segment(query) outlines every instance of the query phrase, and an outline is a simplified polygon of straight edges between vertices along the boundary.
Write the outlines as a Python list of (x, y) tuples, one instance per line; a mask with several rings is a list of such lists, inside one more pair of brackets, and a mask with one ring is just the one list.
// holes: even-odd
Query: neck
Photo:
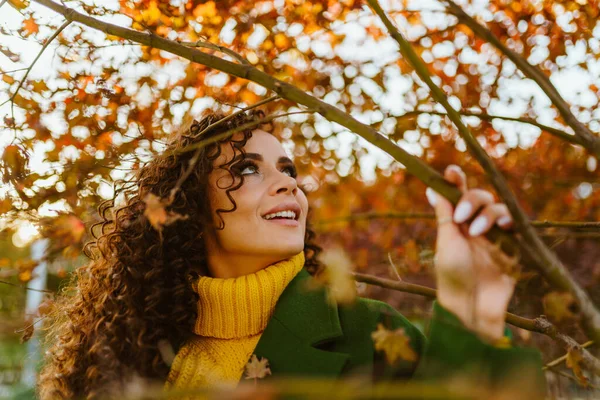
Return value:
[(228, 254), (216, 252), (210, 252), (207, 259), (209, 272), (213, 278), (218, 278), (227, 279), (255, 273), (277, 262), (290, 257), (297, 253), (289, 254), (238, 254)]

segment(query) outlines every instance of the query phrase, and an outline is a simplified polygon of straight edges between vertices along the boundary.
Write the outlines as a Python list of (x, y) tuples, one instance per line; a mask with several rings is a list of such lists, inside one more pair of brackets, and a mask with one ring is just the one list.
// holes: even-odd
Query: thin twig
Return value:
[(0, 75), (7, 74), (20, 71), (25, 70), (29, 69), (27, 68), (29, 67), (23, 67), (25, 68), (13, 69), (15, 70), (4, 71), (0, 72)]
[[(543, 368), (545, 370), (554, 367), (558, 365), (562, 362), (566, 360), (567, 356), (566, 354), (552, 361), (547, 363)], [(594, 344), (594, 341), (588, 341), (580, 345), (583, 349), (589, 347)]]
[[(339, 222), (343, 222), (367, 219), (365, 220), (382, 218), (391, 219), (420, 219), (435, 220), (435, 214), (427, 212), (396, 212), (390, 211), (388, 212), (371, 212), (355, 213), (350, 215), (317, 220), (313, 222), (313, 226), (324, 225)], [(581, 221), (551, 221), (546, 220), (542, 221), (531, 221), (532, 225), (538, 228), (564, 228), (579, 229), (600, 228), (600, 222)]]
[(0, 279), (0, 283), (16, 287), (26, 290), (34, 291), (39, 292), (54, 294), (54, 292), (50, 290), (37, 289), (12, 283), (7, 281), (1, 280)]
[[(516, 122), (523, 123), (535, 126), (541, 130), (549, 133), (573, 144), (582, 145), (578, 137), (567, 133), (559, 129), (555, 128), (539, 123), (533, 119), (524, 117), (517, 118), (513, 117), (494, 115), (484, 113), (462, 110), (458, 112), (464, 116), (470, 116), (489, 121), (492, 120), (497, 119)], [(398, 117), (400, 119), (407, 117), (411, 117), (415, 115), (426, 114), (444, 116), (448, 116), (447, 113), (435, 111), (415, 110)]]
[[(580, 386), (582, 386), (582, 385), (578, 378), (571, 374), (558, 370), (554, 368), (553, 368), (548, 369), (552, 372), (567, 378), (574, 381)], [(593, 385), (588, 382), (587, 385), (588, 387), (596, 390), (600, 389), (600, 387)]]
[(219, 51), (235, 59), (244, 65), (251, 65), (249, 61), (247, 60), (241, 55), (228, 48), (212, 43), (205, 41), (199, 40), (196, 42), (177, 42), (185, 46), (192, 47), (206, 48), (214, 50)]

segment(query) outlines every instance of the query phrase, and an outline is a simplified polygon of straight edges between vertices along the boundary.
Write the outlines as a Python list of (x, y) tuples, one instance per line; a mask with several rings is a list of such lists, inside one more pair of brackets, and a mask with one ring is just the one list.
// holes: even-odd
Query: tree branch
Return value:
[[(548, 336), (560, 344), (567, 351), (577, 351), (581, 354), (584, 365), (591, 371), (600, 377), (600, 361), (587, 351), (583, 345), (579, 345), (575, 340), (568, 336), (559, 332), (554, 325), (549, 322), (544, 315), (534, 319), (530, 319), (507, 312), (505, 318), (506, 322), (512, 325), (526, 330), (543, 334)], [(416, 294), (431, 298), (436, 298), (436, 290), (425, 286), (387, 279), (367, 274), (354, 272), (350, 274), (356, 281), (370, 284), (402, 292)]]
[[(544, 370), (550, 368), (554, 367), (558, 365), (562, 362), (566, 360), (567, 356), (566, 354), (552, 361), (547, 363), (543, 368)], [(592, 341), (588, 341), (582, 344), (581, 343), (581, 347), (585, 348), (589, 347), (595, 343)]]
[[(391, 35), (399, 44), (401, 53), (415, 69), (420, 78), (427, 84), (435, 101), (439, 103), (446, 109), (448, 116), (456, 126), (460, 135), (467, 145), (470, 151), (485, 171), (496, 190), (511, 212), (517, 231), (521, 236), (523, 240), (516, 241), (521, 255), (525, 261), (533, 264), (554, 287), (571, 293), (579, 306), (583, 317), (583, 327), (590, 338), (600, 342), (600, 314), (586, 292), (581, 288), (558, 258), (544, 243), (529, 222), (527, 216), (519, 204), (504, 178), (481, 146), (463, 122), (461, 116), (449, 103), (445, 94), (433, 81), (425, 64), (404, 37), (391, 22), (376, 0), (366, 0), (385, 25)], [(501, 236), (501, 229), (494, 228), (485, 236), (495, 241), (502, 240), (507, 236)]]
[(250, 65), (249, 61), (239, 54), (223, 46), (212, 43), (205, 41), (199, 40), (196, 42), (179, 42), (180, 44), (191, 47), (206, 48), (214, 50), (219, 51), (237, 60), (244, 65)]
[[(354, 213), (350, 215), (324, 219), (313, 221), (314, 226), (330, 224), (330, 223), (351, 221), (356, 220), (385, 218), (396, 219), (426, 219), (435, 220), (435, 214), (427, 212), (372, 212)], [(600, 228), (600, 222), (596, 222), (560, 221), (546, 221), (531, 221), (532, 225), (538, 228), (554, 228), (552, 227), (579, 229), (596, 228)]]
[[(275, 92), (283, 98), (315, 110), (328, 120), (340, 124), (363, 138), (370, 143), (386, 152), (393, 158), (404, 165), (408, 171), (454, 204), (458, 202), (462, 194), (459, 189), (447, 182), (444, 177), (422, 160), (408, 153), (392, 141), (369, 126), (360, 122), (343, 111), (312, 96), (293, 85), (274, 78), (250, 65), (242, 65), (227, 61), (203, 52), (151, 34), (122, 27), (87, 16), (51, 0), (34, 0), (35, 2), (45, 6), (64, 16), (67, 20), (79, 22), (94, 29), (175, 54), (189, 60), (256, 83)], [(558, 260), (552, 260), (537, 247), (530, 245), (526, 247), (497, 228), (485, 236), (494, 240), (502, 237), (503, 249), (519, 246), (532, 255), (524, 254), (527, 260), (544, 272), (548, 280), (556, 287), (573, 293), (589, 323), (592, 339), (600, 338), (600, 314), (595, 309), (584, 291), (577, 285)], [(537, 238), (542, 247), (543, 242)]]
[(524, 57), (507, 47), (488, 29), (479, 23), (452, 0), (445, 0), (449, 6), (450, 12), (458, 18), (460, 22), (464, 24), (472, 30), (476, 35), (492, 44), (505, 55), (529, 78), (535, 81), (546, 94), (557, 108), (564, 120), (573, 130), (580, 141), (580, 144), (587, 148), (591, 153), (600, 159), (600, 137), (596, 136), (582, 123), (572, 114), (569, 104), (565, 101), (543, 72), (528, 62)]
[[(533, 119), (524, 117), (517, 118), (513, 117), (501, 116), (463, 110), (458, 112), (464, 116), (470, 116), (489, 121), (496, 119), (518, 122), (532, 125), (561, 139), (577, 145), (582, 145), (578, 137), (567, 133), (559, 129), (555, 128), (539, 123)], [(436, 111), (414, 110), (406, 113), (398, 118), (411, 117), (415, 115), (426, 114), (445, 116), (449, 115), (446, 113)]]

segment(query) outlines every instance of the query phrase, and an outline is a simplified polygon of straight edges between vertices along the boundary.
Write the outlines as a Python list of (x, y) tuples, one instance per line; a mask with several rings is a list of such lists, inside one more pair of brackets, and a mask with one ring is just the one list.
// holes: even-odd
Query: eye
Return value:
[(255, 170), (255, 172), (258, 171), (258, 166), (252, 162), (248, 161), (247, 161), (245, 162), (244, 162), (239, 166), (237, 170), (240, 175), (245, 175), (244, 172), (246, 169), (250, 168)]
[(295, 166), (291, 165), (284, 167), (283, 171), (288, 171), (291, 177), (296, 178), (297, 176), (297, 171)]

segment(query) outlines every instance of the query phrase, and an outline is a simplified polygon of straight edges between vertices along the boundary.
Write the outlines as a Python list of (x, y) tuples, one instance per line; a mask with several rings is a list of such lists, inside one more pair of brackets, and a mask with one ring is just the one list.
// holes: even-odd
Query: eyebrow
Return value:
[[(232, 162), (235, 162), (241, 159), (251, 159), (259, 161), (264, 161), (264, 159), (262, 155), (257, 153), (247, 153), (246, 152), (245, 157), (241, 154), (235, 157)], [(289, 158), (285, 156), (283, 156), (278, 159), (278, 163), (281, 164), (293, 164), (293, 161)]]

